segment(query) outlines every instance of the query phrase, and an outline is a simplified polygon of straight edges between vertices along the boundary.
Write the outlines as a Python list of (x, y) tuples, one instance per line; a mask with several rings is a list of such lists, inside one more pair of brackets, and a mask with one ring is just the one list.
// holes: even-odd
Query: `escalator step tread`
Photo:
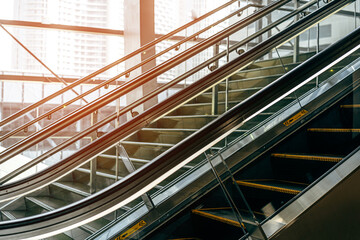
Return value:
[[(244, 88), (232, 89), (227, 92), (231, 93), (243, 92), (248, 91), (257, 91), (262, 89), (262, 87), (247, 87), (249, 88)], [(201, 95), (209, 95), (213, 93), (211, 92), (206, 92)], [(225, 91), (218, 91), (218, 93), (225, 93)]]
[[(279, 64), (277, 65), (268, 66), (264, 66), (257, 68), (252, 68), (244, 70), (242, 70), (235, 74), (234, 76), (240, 75), (246, 73), (244, 74), (251, 72), (255, 72), (261, 70), (267, 70), (272, 69), (279, 68), (283, 69), (283, 65)], [(285, 67), (286, 68), (293, 67), (298, 65), (302, 62), (298, 62), (294, 63), (289, 63), (284, 65)]]
[[(145, 128), (141, 130), (144, 131), (149, 131), (166, 132), (164, 131), (173, 132), (171, 131), (178, 132), (195, 132), (199, 130), (200, 129), (190, 129), (174, 128)], [(274, 113), (272, 113), (260, 113), (260, 115), (270, 115)], [(236, 130), (233, 132), (246, 132), (246, 130)]]
[(307, 185), (308, 184), (287, 181), (268, 179), (254, 179), (250, 180), (238, 180), (236, 181), (238, 184), (243, 186), (255, 188), (284, 193), (291, 194), (295, 195), (301, 192)]
[(11, 220), (19, 219), (31, 216), (35, 215), (34, 214), (32, 211), (26, 210), (5, 210), (1, 211), (2, 214)]
[(346, 105), (340, 105), (340, 108), (360, 108), (360, 104), (348, 104)]
[(289, 159), (306, 160), (315, 161), (334, 162), (338, 162), (342, 160), (343, 159), (342, 157), (334, 156), (323, 156), (313, 155), (295, 154), (278, 153), (274, 153), (270, 156), (277, 158), (284, 158)]
[[(135, 163), (146, 164), (150, 162), (151, 160), (142, 159), (129, 157), (130, 160)], [(105, 173), (106, 174), (110, 174), (114, 176), (112, 178), (116, 179), (115, 178), (115, 172), (113, 170), (103, 169), (99, 169), (97, 170), (101, 172), (99, 174)], [(98, 156), (106, 158), (116, 159), (116, 155), (102, 154)], [(182, 167), (188, 169), (189, 169), (193, 167), (194, 166), (186, 165)], [(91, 170), (86, 169), (86, 171), (88, 171), (89, 172)]]
[[(97, 168), (96, 175), (102, 177), (116, 180), (115, 174), (115, 171), (109, 169)], [(84, 168), (78, 168), (77, 171), (90, 174), (90, 169)], [(118, 179), (120, 179), (125, 176), (118, 176)]]
[[(233, 226), (240, 227), (240, 224), (237, 219), (233, 211), (230, 207), (222, 207), (218, 208), (210, 208), (196, 209), (192, 210), (192, 213), (208, 218), (221, 222), (228, 224)], [(242, 210), (240, 210), (240, 214), (245, 225), (246, 224), (255, 225), (254, 221), (251, 215), (248, 211)], [(261, 221), (265, 218), (263, 214), (259, 213), (254, 213), (256, 218)]]
[(100, 218), (87, 224), (86, 225), (91, 228), (95, 230), (96, 231), (98, 230), (109, 223), (110, 221), (104, 218)]
[(34, 197), (27, 197), (25, 198), (40, 206), (44, 206), (46, 210), (53, 210), (67, 205), (68, 203), (62, 200), (54, 198), (50, 196), (38, 196)]
[(168, 115), (163, 117), (165, 119), (176, 119), (193, 118), (216, 118), (220, 115), (177, 115), (171, 116), (173, 115)]
[(330, 133), (359, 133), (360, 131), (360, 129), (354, 128), (308, 128), (307, 131), (310, 132)]
[(50, 237), (46, 238), (48, 240), (72, 240), (74, 239), (69, 236), (63, 233)]
[[(149, 160), (143, 159), (131, 157), (129, 157), (130, 160), (137, 163), (142, 163), (146, 164), (147, 163), (151, 161)], [(116, 155), (106, 154), (100, 154), (99, 157), (114, 159), (116, 159)]]
[(80, 195), (84, 197), (87, 197), (91, 195), (90, 192), (90, 187), (87, 185), (82, 183), (65, 181), (61, 181), (59, 182), (51, 183), (56, 186), (64, 189), (69, 191)]
[(238, 78), (229, 80), (229, 84), (232, 83), (237, 82), (241, 82), (250, 81), (266, 78), (276, 78), (281, 76), (284, 74), (270, 74), (272, 75), (262, 76), (253, 77), (243, 78)]
[(166, 132), (164, 131), (169, 132), (167, 131), (172, 132), (195, 132), (199, 129), (191, 129), (175, 128), (144, 128), (140, 130), (143, 131), (159, 131)]
[[(36, 197), (27, 197), (27, 199), (38, 205), (48, 211), (52, 211), (53, 210), (67, 205), (68, 204), (64, 201), (54, 198), (46, 196), (40, 196)], [(101, 218), (96, 220), (80, 227), (84, 229), (84, 230), (92, 233), (109, 223), (109, 221), (105, 219)]]
[(175, 144), (164, 143), (150, 142), (131, 141), (122, 141), (121, 143), (125, 145), (134, 145), (149, 146), (166, 147), (170, 147), (168, 148), (175, 146)]

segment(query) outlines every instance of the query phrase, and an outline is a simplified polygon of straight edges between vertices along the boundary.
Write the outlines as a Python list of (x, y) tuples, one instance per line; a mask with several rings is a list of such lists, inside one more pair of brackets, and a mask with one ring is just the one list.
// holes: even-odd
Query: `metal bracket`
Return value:
[(246, 51), (244, 49), (240, 48), (241, 49), (237, 49), (236, 52), (239, 56), (240, 55), (244, 53)]
[(131, 115), (133, 118), (137, 116), (138, 114), (139, 116), (139, 112), (135, 111), (132, 110), (134, 109), (130, 110), (131, 114)]
[(217, 68), (216, 64), (212, 64), (214, 65), (208, 65), (208, 69), (211, 71), (213, 71), (217, 69)]

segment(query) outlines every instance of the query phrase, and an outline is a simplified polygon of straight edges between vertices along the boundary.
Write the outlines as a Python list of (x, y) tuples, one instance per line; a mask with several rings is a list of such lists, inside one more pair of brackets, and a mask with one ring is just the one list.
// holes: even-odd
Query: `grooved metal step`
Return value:
[(291, 70), (300, 64), (302, 62), (299, 62), (295, 63), (289, 63), (284, 65), (284, 68), (281, 64), (273, 66), (267, 66), (259, 68), (243, 70), (235, 74), (231, 77), (232, 81), (233, 79), (242, 78), (249, 78), (262, 76), (266, 76), (278, 74), (283, 74)]
[(75, 182), (66, 182), (60, 181), (62, 182), (56, 182), (51, 184), (70, 192), (75, 193), (83, 197), (87, 197), (91, 195), (90, 192), (90, 188), (87, 186), (83, 184)]
[(45, 240), (73, 240), (73, 237), (72, 239), (69, 235), (68, 237), (65, 233), (61, 233), (63, 234), (59, 234), (48, 238)]
[(307, 185), (307, 184), (286, 181), (267, 179), (260, 179), (258, 180), (239, 180), (235, 181), (241, 186), (249, 187), (254, 188), (278, 192), (295, 195), (301, 192)]
[[(233, 79), (228, 81), (228, 90), (244, 89), (247, 88), (260, 87), (262, 88), (266, 86), (281, 76), (283, 75), (281, 74), (275, 74), (273, 75), (265, 76), (261, 76), (249, 78)], [(219, 87), (219, 91), (225, 91), (226, 89), (226, 82), (224, 81), (218, 85)], [(209, 92), (213, 91), (211, 89), (207, 91)]]
[(360, 133), (360, 129), (348, 128), (308, 128), (307, 131), (310, 132), (327, 133)]
[[(142, 164), (146, 164), (150, 162), (151, 160), (140, 159), (136, 158), (130, 158), (129, 156), (129, 160), (134, 163)], [(104, 158), (113, 159), (114, 159), (115, 161), (116, 157), (115, 155), (101, 154), (100, 157)], [(185, 165), (182, 167), (186, 169), (191, 169), (192, 167), (193, 166)], [(115, 179), (115, 176), (113, 176), (113, 179)], [(117, 178), (119, 179), (123, 178), (121, 177)], [(102, 174), (104, 173), (100, 173), (98, 174)], [(106, 177), (105, 175), (104, 177)]]
[(350, 104), (348, 105), (340, 105), (340, 108), (345, 108), (349, 109), (360, 108), (360, 104)]
[(322, 161), (327, 162), (338, 162), (342, 160), (343, 159), (342, 157), (324, 156), (307, 155), (293, 154), (286, 154), (274, 153), (270, 155), (275, 158), (296, 159), (299, 160)]
[[(109, 170), (108, 170), (97, 168), (96, 175), (101, 177), (108, 178), (113, 180), (119, 180), (123, 178), (124, 177), (118, 176), (117, 179), (115, 178), (117, 177), (113, 174), (112, 173), (114, 171)], [(89, 174), (91, 173), (90, 169), (82, 168), (78, 168), (77, 171)], [(112, 172), (110, 173), (109, 173), (110, 171)]]
[(30, 201), (35, 204), (48, 211), (52, 211), (53, 210), (64, 206), (68, 204), (67, 203), (58, 199), (50, 197), (44, 196), (39, 196), (37, 197), (26, 197), (25, 196), (26, 200)]
[[(258, 91), (262, 89), (262, 87), (253, 87), (255, 88), (250, 88), (246, 90), (245, 89), (241, 89), (231, 90), (228, 92), (228, 100), (231, 101), (237, 101), (239, 102), (244, 100), (252, 95)], [(210, 92), (206, 92), (196, 97), (191, 101), (188, 103), (207, 103), (212, 101), (212, 93)], [(225, 97), (226, 95), (225, 91), (219, 91), (218, 94), (218, 101), (225, 101)]]
[(145, 128), (147, 129), (142, 129), (136, 132), (121, 142), (151, 142), (161, 144), (175, 144), (179, 142), (196, 131), (196, 129), (188, 129), (168, 128)]
[[(96, 175), (102, 177), (111, 179), (116, 180), (116, 179), (115, 172), (107, 169), (103, 169), (97, 168)], [(83, 172), (89, 174), (90, 174), (90, 169), (82, 168), (78, 168), (77, 171)], [(129, 210), (130, 209), (126, 206), (120, 207), (125, 210)], [(154, 188), (160, 189), (163, 187), (158, 185)], [(120, 180), (124, 177), (118, 176), (118, 178), (117, 180)], [(191, 168), (190, 166), (189, 168)]]
[[(271, 58), (273, 59), (261, 60), (257, 61), (248, 66), (247, 68), (253, 69), (254, 68), (259, 68), (266, 67), (275, 66), (283, 64), (288, 64), (293, 63), (293, 56), (291, 55), (289, 56), (285, 56), (280, 59), (277, 57)], [(300, 62), (302, 62), (315, 55), (315, 52), (309, 52), (305, 53), (301, 53), (298, 55), (299, 61)]]
[(120, 142), (124, 145), (133, 145), (146, 146), (150, 146), (165, 147), (169, 148), (175, 146), (175, 144), (162, 143), (150, 142), (141, 142), (125, 141)]
[[(241, 227), (241, 226), (233, 211), (230, 207), (220, 207), (218, 208), (208, 208), (196, 209), (192, 210), (192, 213), (197, 215), (217, 221), (231, 225), (237, 227)], [(256, 226), (254, 220), (249, 212), (244, 210), (240, 210), (240, 214), (242, 218), (242, 220), (244, 224), (248, 224)], [(264, 219), (266, 219), (264, 215), (260, 213), (254, 213), (257, 221), (259, 222)]]
[(199, 129), (214, 119), (218, 117), (218, 115), (186, 115), (178, 116), (180, 115), (174, 116), (168, 115), (150, 124), (147, 128), (167, 128), (188, 129)]
[(5, 216), (8, 220), (14, 220), (17, 218), (9, 211), (1, 211), (1, 214)]
[(7, 210), (5, 211), (1, 211), (1, 212), (8, 220), (12, 220), (19, 219), (31, 216), (35, 215), (34, 214), (34, 213), (28, 210)]
[[(38, 196), (36, 197), (26, 197), (27, 200), (46, 210), (47, 211), (52, 211), (56, 209), (64, 206), (68, 204), (68, 203), (62, 200), (61, 200), (46, 196)], [(105, 225), (110, 221), (108, 221), (102, 218), (100, 218), (88, 224), (80, 226), (81, 229), (90, 234), (92, 234)]]

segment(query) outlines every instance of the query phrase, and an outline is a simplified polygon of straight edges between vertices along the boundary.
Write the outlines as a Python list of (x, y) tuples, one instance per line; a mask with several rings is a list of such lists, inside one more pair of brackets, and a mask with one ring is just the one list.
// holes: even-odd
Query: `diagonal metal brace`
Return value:
[[(135, 171), (136, 170), (127, 153), (125, 149), (121, 143), (119, 143), (118, 146), (118, 151), (119, 155), (123, 162), (125, 166), (129, 173), (131, 173)], [(146, 194), (141, 195), (141, 197), (149, 211), (155, 208), (155, 206), (151, 198), (148, 193), (144, 193)]]

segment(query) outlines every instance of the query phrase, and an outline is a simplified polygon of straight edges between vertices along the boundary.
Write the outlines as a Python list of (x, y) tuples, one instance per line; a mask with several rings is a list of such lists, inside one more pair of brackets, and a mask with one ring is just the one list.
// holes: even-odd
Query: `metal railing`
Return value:
[[(236, 2), (238, 0), (232, 0), (205, 14), (194, 20), (148, 43), (138, 49), (127, 55), (102, 68), (92, 73), (85, 77), (79, 79), (71, 84), (56, 92), (46, 97), (41, 100), (26, 107), (4, 119), (0, 120), (0, 127), (13, 121), (28, 112), (56, 97), (68, 91), (72, 91), (75, 87), (90, 80), (100, 74), (137, 55), (142, 53), (150, 48), (154, 47), (155, 45), (172, 37), (176, 34), (201, 21)], [(139, 63), (136, 68), (130, 69), (112, 78), (96, 89), (98, 89), (114, 81), (122, 76), (126, 76), (132, 72), (135, 69), (141, 66), (147, 62)], [(243, 9), (251, 7), (256, 7), (259, 5), (250, 4)], [(193, 38), (189, 38), (181, 40), (183, 42), (193, 40)], [(84, 95), (82, 93), (82, 97), (91, 93), (92, 91)], [(168, 50), (169, 51), (175, 47), (175, 46)], [(50, 115), (53, 112), (49, 112)], [(168, 52), (164, 51), (163, 53)]]

